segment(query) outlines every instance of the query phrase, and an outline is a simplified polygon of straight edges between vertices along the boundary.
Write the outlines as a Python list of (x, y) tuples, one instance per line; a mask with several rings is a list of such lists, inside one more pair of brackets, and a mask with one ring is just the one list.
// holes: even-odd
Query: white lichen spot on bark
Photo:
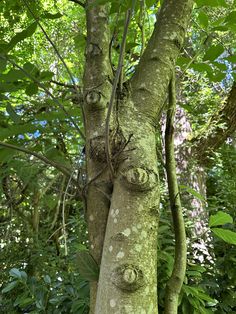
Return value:
[(94, 249), (94, 245), (92, 243), (90, 247), (92, 248), (90, 249)]
[(121, 251), (117, 253), (116, 258), (118, 259), (122, 259), (125, 255), (125, 253)]
[(99, 14), (99, 17), (104, 17), (105, 19), (106, 16), (104, 12), (99, 12), (98, 16)]
[(92, 215), (90, 215), (89, 218), (90, 221), (94, 221), (94, 216)]
[(113, 246), (109, 246), (109, 250), (108, 248), (109, 252), (111, 252), (113, 251)]
[(119, 209), (112, 209), (110, 213), (111, 217), (115, 218), (115, 217), (119, 215)]
[(115, 217), (114, 220), (115, 225), (118, 221)]
[(110, 305), (113, 309), (116, 305), (116, 301), (113, 299), (111, 299), (110, 301)]
[(146, 84), (145, 83), (141, 83), (140, 88), (141, 89), (146, 89)]
[(142, 246), (138, 244), (137, 243), (134, 247), (134, 248), (137, 252), (141, 252), (142, 250)]
[(142, 229), (140, 237), (142, 238), (146, 238), (147, 237), (147, 233), (144, 229), (143, 231)]
[(131, 233), (131, 230), (132, 229), (128, 228), (124, 230), (123, 233), (127, 238)]

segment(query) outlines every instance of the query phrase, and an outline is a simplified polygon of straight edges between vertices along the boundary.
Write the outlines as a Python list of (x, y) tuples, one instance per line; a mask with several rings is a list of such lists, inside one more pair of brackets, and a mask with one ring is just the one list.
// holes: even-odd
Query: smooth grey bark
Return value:
[[(87, 26), (88, 30), (86, 54), (86, 65), (84, 79), (84, 108), (86, 120), (86, 140), (87, 174), (89, 184), (87, 186), (87, 214), (91, 254), (99, 264), (102, 257), (97, 296), (96, 295), (96, 283), (91, 285), (91, 304), (90, 313), (102, 314), (122, 313), (157, 313), (156, 251), (159, 192), (155, 135), (156, 127), (163, 105), (174, 66), (184, 40), (184, 36), (190, 16), (193, 4), (193, 0), (166, 0), (162, 5), (152, 36), (145, 50), (133, 77), (127, 85), (124, 95), (116, 99), (118, 106), (114, 110), (111, 121), (111, 131), (110, 140), (113, 166), (115, 170), (115, 178), (111, 180), (106, 166), (105, 141), (104, 127), (111, 88), (111, 71), (108, 58), (109, 36), (107, 10), (107, 6), (90, 6), (95, 1), (87, 1)], [(94, 309), (95, 298), (97, 307)]]
[[(93, 0), (88, 0), (86, 12), (87, 28), (87, 42), (85, 54), (86, 60), (83, 82), (84, 84), (84, 103), (86, 142), (86, 173), (87, 183), (84, 190), (86, 201), (86, 215), (88, 226), (90, 248), (90, 252), (96, 262), (100, 265), (107, 218), (110, 204), (110, 198), (112, 185), (107, 171), (105, 166), (104, 151), (104, 145), (105, 123), (107, 109), (106, 106), (110, 96), (112, 73), (109, 60), (109, 45), (110, 39), (108, 21), (108, 6), (93, 6)], [(90, 312), (94, 314), (94, 309), (96, 300), (97, 282), (91, 282), (90, 287)]]

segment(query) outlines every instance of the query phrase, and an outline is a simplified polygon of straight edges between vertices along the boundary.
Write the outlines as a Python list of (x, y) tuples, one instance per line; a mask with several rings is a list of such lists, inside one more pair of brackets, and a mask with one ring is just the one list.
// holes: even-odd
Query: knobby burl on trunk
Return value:
[(113, 75), (109, 60), (109, 48), (110, 40), (108, 14), (109, 6), (93, 6), (93, 0), (88, 0), (86, 13), (87, 17), (87, 33), (86, 62), (84, 76), (84, 104), (86, 139), (87, 177), (88, 182), (86, 188), (87, 197), (86, 206), (91, 254), (100, 266), (99, 283), (91, 283), (91, 313), (157, 313), (156, 266), (159, 190), (155, 136), (157, 123), (161, 112), (175, 64), (176, 59), (182, 46), (193, 3), (193, 0), (164, 1), (160, 10), (154, 30), (132, 78), (122, 86), (122, 92), (117, 92), (110, 122), (110, 138), (111, 161), (114, 171), (114, 176), (109, 172), (106, 159), (105, 144), (105, 124), (112, 87)]

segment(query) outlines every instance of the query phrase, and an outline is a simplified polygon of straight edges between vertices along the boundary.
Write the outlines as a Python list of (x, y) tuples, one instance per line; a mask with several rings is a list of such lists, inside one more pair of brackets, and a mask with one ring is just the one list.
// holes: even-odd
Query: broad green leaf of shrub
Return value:
[(19, 281), (13, 281), (9, 283), (6, 287), (2, 289), (2, 293), (6, 293), (14, 289), (19, 283)]
[(227, 7), (227, 4), (225, 0), (206, 0), (208, 1), (204, 0), (195, 0), (196, 4), (200, 7), (204, 6), (217, 7)]
[(53, 14), (49, 12), (45, 12), (41, 17), (47, 19), (57, 19), (63, 16), (60, 12)]
[(224, 51), (224, 47), (220, 44), (212, 46), (206, 51), (204, 58), (203, 59), (205, 62), (206, 60), (213, 61), (219, 57)]
[(21, 121), (21, 117), (16, 113), (14, 109), (10, 103), (8, 103), (6, 107), (6, 110), (13, 122), (18, 123), (22, 122)]
[(83, 278), (89, 281), (96, 281), (98, 280), (99, 272), (99, 268), (96, 262), (88, 251), (84, 250), (82, 251), (81, 251), (77, 254), (77, 258), (76, 260), (79, 271), (79, 272)]
[(205, 12), (200, 12), (198, 16), (198, 18), (200, 25), (204, 27), (205, 28), (207, 28), (209, 23), (209, 20), (207, 14), (203, 13)]
[(226, 242), (230, 244), (236, 245), (236, 232), (233, 232), (233, 231), (221, 228), (213, 228), (211, 229), (214, 234), (221, 239)]
[(20, 279), (21, 279), (21, 271), (20, 270), (16, 268), (12, 268), (9, 272), (9, 274), (13, 277)]
[(33, 96), (31, 95), (37, 94), (38, 90), (38, 85), (35, 83), (31, 83), (26, 87), (25, 92), (28, 96)]
[(229, 223), (233, 223), (233, 218), (228, 214), (221, 211), (218, 211), (215, 215), (211, 215), (210, 217), (209, 224), (210, 227), (222, 225)]
[(37, 22), (34, 22), (27, 27), (27, 28), (20, 32), (15, 35), (11, 40), (7, 46), (7, 52), (11, 50), (21, 41), (27, 38), (32, 36), (36, 30), (37, 28)]

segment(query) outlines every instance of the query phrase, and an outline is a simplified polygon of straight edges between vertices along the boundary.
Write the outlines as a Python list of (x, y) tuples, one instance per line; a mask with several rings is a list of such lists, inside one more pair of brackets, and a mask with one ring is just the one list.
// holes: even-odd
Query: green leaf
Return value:
[(33, 64), (29, 62), (28, 62), (23, 65), (23, 69), (29, 74), (35, 77), (37, 77), (39, 74), (40, 73), (38, 68)]
[(8, 149), (0, 146), (0, 159), (1, 163), (9, 162), (13, 157), (14, 155), (18, 154), (18, 152), (12, 149)]
[(45, 12), (42, 16), (42, 18), (49, 19), (55, 19), (59, 18), (63, 16), (60, 12), (53, 14), (49, 12)]
[(80, 33), (78, 33), (74, 38), (74, 40), (75, 48), (79, 50), (83, 50), (85, 46), (86, 42), (86, 39), (84, 35)]
[(229, 13), (226, 17), (224, 21), (226, 23), (231, 23), (229, 24), (234, 23), (236, 23), (236, 11), (233, 11)]
[(215, 215), (211, 215), (210, 217), (209, 224), (210, 227), (221, 225), (223, 225), (229, 223), (233, 223), (233, 218), (228, 214), (224, 212), (220, 211), (218, 211)]
[(208, 1), (204, 0), (195, 0), (196, 3), (199, 7), (204, 6), (219, 7), (227, 7), (227, 4), (225, 0), (206, 0)]
[(21, 117), (16, 113), (14, 109), (9, 102), (6, 107), (6, 110), (13, 122), (18, 123), (22, 122), (21, 121)]
[(6, 287), (2, 289), (2, 293), (6, 293), (10, 291), (16, 287), (19, 283), (19, 281), (13, 281), (9, 283)]
[(209, 48), (205, 54), (204, 58), (203, 59), (204, 61), (209, 60), (209, 61), (213, 61), (219, 57), (224, 51), (224, 47), (220, 44), (214, 46), (212, 46)]
[(50, 284), (51, 284), (51, 279), (49, 275), (45, 275), (43, 278), (45, 283)]
[(10, 70), (6, 73), (4, 74), (0, 74), (0, 80), (4, 82), (17, 82), (15, 81), (19, 80), (25, 79), (26, 76), (25, 75), (21, 70), (16, 69), (12, 69)]
[(33, 303), (34, 303), (35, 300), (31, 297), (29, 297), (27, 292), (22, 295), (19, 295), (15, 301), (14, 304), (15, 308), (16, 306), (20, 306), (21, 308), (25, 308), (24, 307)]
[(156, 4), (157, 1), (155, 0), (146, 0), (145, 3), (147, 8), (149, 8)]
[(214, 234), (221, 239), (230, 244), (236, 245), (236, 232), (233, 232), (233, 231), (221, 228), (213, 228), (211, 229)]
[(9, 272), (9, 274), (13, 277), (20, 279), (21, 279), (21, 274), (20, 270), (16, 268), (12, 268)]
[(79, 271), (79, 272), (83, 278), (89, 281), (96, 281), (98, 280), (99, 272), (99, 268), (96, 262), (89, 252), (85, 250), (81, 251), (77, 254), (77, 263)]
[(38, 130), (41, 132), (45, 131), (44, 130), (42, 127), (29, 123), (27, 123), (23, 125), (14, 125), (10, 126), (7, 128), (0, 128), (0, 140), (6, 139), (7, 137), (17, 135), (19, 134), (32, 133)]
[(6, 69), (7, 61), (6, 59), (2, 58), (0, 58), (0, 72), (2, 72)]
[(200, 193), (193, 189), (189, 187), (184, 185), (180, 185), (179, 188), (186, 191), (187, 192), (191, 194), (195, 197), (201, 200), (201, 201), (205, 201), (205, 200), (204, 196), (200, 194)]
[(33, 96), (31, 95), (37, 94), (38, 90), (38, 85), (35, 83), (30, 83), (25, 90), (25, 91), (28, 96)]
[(42, 71), (39, 76), (38, 80), (41, 81), (47, 81), (51, 80), (54, 75), (54, 73), (50, 71)]
[(236, 63), (236, 55), (231, 55), (231, 56), (224, 58), (226, 60), (233, 63)]
[(12, 50), (16, 45), (16, 44), (25, 39), (32, 36), (33, 35), (37, 28), (37, 22), (34, 22), (24, 30), (23, 31), (16, 34), (11, 40), (8, 45), (7, 50), (8, 51)]
[(210, 65), (205, 63), (194, 63), (190, 65), (190, 68), (192, 68), (196, 71), (200, 72), (200, 73), (202, 72), (213, 73), (213, 71)]
[(204, 27), (205, 28), (207, 28), (209, 23), (208, 17), (205, 13), (201, 11), (198, 16), (198, 18), (200, 25)]

